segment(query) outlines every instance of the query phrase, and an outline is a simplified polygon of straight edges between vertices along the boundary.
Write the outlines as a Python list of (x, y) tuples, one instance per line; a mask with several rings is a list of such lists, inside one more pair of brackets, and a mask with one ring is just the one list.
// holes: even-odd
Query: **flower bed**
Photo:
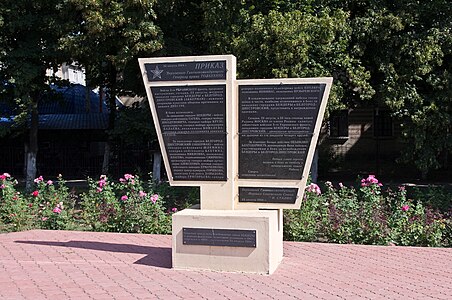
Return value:
[[(450, 206), (442, 212), (430, 206), (425, 206), (421, 199), (408, 199), (405, 187), (401, 186), (395, 191), (388, 189), (383, 190), (382, 185), (374, 175), (368, 177), (360, 180), (360, 188), (347, 187), (340, 183), (336, 189), (330, 182), (326, 182), (322, 192), (319, 186), (312, 183), (307, 187), (305, 197), (300, 210), (285, 211), (284, 228), (284, 236), (286, 240), (303, 241), (323, 241), (337, 243), (374, 244), (378, 245), (442, 246), (451, 247), (451, 230), (452, 226)], [(422, 197), (419, 192), (417, 196)]]
[[(112, 182), (103, 174), (98, 180), (88, 179), (89, 185), (88, 191), (80, 195), (70, 192), (64, 180), (60, 174), (56, 183), (50, 180), (45, 181), (42, 175), (35, 179), (35, 190), (27, 195), (16, 190), (17, 181), (5, 172), (0, 178), (0, 218), (4, 228), (14, 231), (36, 228), (47, 229), (56, 229), (72, 230), (70, 229), (101, 231), (147, 233), (169, 234), (171, 230), (171, 214), (175, 212), (177, 208), (165, 209), (162, 197), (153, 192), (153, 185), (144, 185), (138, 176), (127, 174), (117, 182)], [(81, 200), (79, 205), (75, 205), (77, 198)]]
[[(304, 200), (300, 210), (285, 210), (284, 227), (284, 240), (387, 245), (436, 246), (450, 247), (452, 243), (452, 226), (450, 206), (450, 193), (430, 189), (426, 192), (420, 193), (413, 199), (407, 197), (407, 192), (402, 185), (394, 191), (388, 188), (384, 188), (375, 176), (371, 175), (360, 180), (360, 188), (347, 187), (340, 183), (336, 188), (329, 181), (321, 188), (313, 183), (307, 186)], [(143, 183), (137, 175), (126, 174), (117, 181), (112, 181), (106, 175), (101, 175), (98, 180), (88, 179), (89, 187), (87, 191), (80, 195), (70, 192), (61, 174), (56, 182), (46, 180), (41, 176), (35, 179), (35, 190), (25, 194), (16, 189), (17, 181), (7, 173), (0, 174), (0, 231), (18, 231), (32, 228), (121, 232), (171, 234), (171, 215), (179, 209), (183, 209), (193, 202), (198, 195), (190, 190), (183, 201), (173, 200), (182, 192), (165, 184)], [(443, 212), (434, 207), (435, 202), (444, 207)]]

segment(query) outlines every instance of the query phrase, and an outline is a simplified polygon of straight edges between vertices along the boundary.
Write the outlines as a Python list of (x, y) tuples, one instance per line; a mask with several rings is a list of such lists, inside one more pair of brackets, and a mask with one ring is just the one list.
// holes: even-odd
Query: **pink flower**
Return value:
[(33, 203), (29, 203), (28, 206), (31, 208), (33, 205)]
[(177, 208), (174, 207), (170, 210), (174, 213), (178, 211)]
[(37, 183), (42, 182), (44, 180), (42, 176), (37, 177), (39, 178), (34, 179), (34, 182)]
[(104, 179), (100, 179), (102, 180), (99, 180), (98, 184), (100, 188), (103, 188), (106, 184), (106, 180)]
[(121, 195), (121, 200), (124, 201), (128, 200), (128, 196), (127, 195), (123, 195), (122, 197)]
[(0, 175), (0, 179), (3, 180), (7, 179), (5, 178), (9, 178), (12, 176), (8, 173), (2, 173), (4, 174)]
[(47, 183), (47, 185), (53, 185), (53, 181), (52, 180), (48, 180)]
[(42, 217), (41, 220), (44, 221), (48, 220), (48, 217)]
[(127, 181), (123, 178), (121, 178), (118, 180), (122, 183), (125, 183)]
[(340, 188), (344, 188), (344, 186), (342, 182), (339, 182), (339, 186)]
[(32, 196), (37, 197), (39, 196), (39, 192), (40, 191), (36, 190), (32, 192)]
[(139, 197), (146, 197), (147, 194), (143, 191), (139, 191)]
[(96, 191), (99, 193), (102, 192), (102, 188), (98, 187), (97, 187)]
[(153, 194), (150, 199), (154, 204), (155, 204), (158, 199), (159, 195), (158, 197), (158, 194)]
[(405, 212), (409, 210), (410, 206), (408, 205), (403, 205), (401, 208), (401, 210)]
[(320, 187), (316, 184), (314, 183), (312, 183), (306, 187), (306, 189), (308, 192), (312, 192), (318, 195), (322, 194), (321, 193)]
[(377, 180), (379, 179), (375, 178), (375, 175), (369, 175), (368, 178), (364, 179), (361, 180), (361, 186), (363, 187), (370, 186), (374, 184), (375, 184), (381, 187), (383, 185)]
[(59, 214), (62, 212), (61, 208), (58, 206), (54, 208), (53, 211), (54, 213)]
[(124, 174), (124, 178), (127, 180), (132, 179), (134, 179), (134, 176), (130, 174)]
[(0, 184), (0, 189), (4, 189), (5, 187), (5, 185), (3, 183), (1, 186)]
[(405, 191), (405, 186), (399, 186), (398, 188), (399, 190), (399, 191), (403, 192), (401, 191)]

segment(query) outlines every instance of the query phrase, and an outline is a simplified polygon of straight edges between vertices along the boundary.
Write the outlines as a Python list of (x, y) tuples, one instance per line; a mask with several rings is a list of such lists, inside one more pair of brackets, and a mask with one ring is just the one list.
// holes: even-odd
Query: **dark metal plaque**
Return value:
[(253, 187), (239, 187), (239, 202), (244, 202), (267, 203), (279, 203), (294, 204), (296, 201), (298, 190), (298, 188), (287, 188)]
[(173, 177), (173, 180), (194, 181), (223, 181), (227, 180), (226, 170), (227, 166), (226, 157), (226, 85), (198, 85), (196, 86), (183, 86), (151, 87), (154, 102)]
[(167, 62), (163, 63), (150, 63), (144, 64), (149, 82), (168, 81), (206, 80), (225, 80), (227, 71), (226, 66), (226, 60), (222, 60), (220, 61), (206, 61), (184, 62), (177, 62), (171, 63)]
[(326, 84), (285, 84), (281, 85), (239, 85), (239, 178), (248, 179), (301, 179), (311, 140), (325, 89)]
[(198, 228), (187, 228), (183, 227), (183, 245), (194, 245), (217, 246), (244, 247), (256, 248), (256, 230), (242, 230), (220, 229)]

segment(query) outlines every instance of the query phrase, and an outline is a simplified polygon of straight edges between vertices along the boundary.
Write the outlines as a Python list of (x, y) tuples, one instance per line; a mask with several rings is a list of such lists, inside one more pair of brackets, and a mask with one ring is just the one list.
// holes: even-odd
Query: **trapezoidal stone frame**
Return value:
[[(319, 78), (268, 79), (235, 80), (235, 107), (236, 123), (234, 127), (238, 130), (234, 140), (236, 161), (233, 169), (237, 171), (234, 181), (234, 208), (242, 210), (253, 209), (299, 209), (301, 204), (317, 142), (323, 118), (332, 84), (333, 78), (329, 77), (323, 77)], [(257, 88), (257, 93), (259, 88), (266, 89), (268, 86), (269, 90), (287, 87), (298, 88), (302, 88), (320, 87), (321, 93), (318, 105), (315, 109), (316, 111), (315, 121), (312, 125), (309, 132), (298, 134), (294, 134), (294, 139), (301, 135), (308, 143), (302, 170), (299, 171), (299, 175), (293, 176), (299, 178), (252, 178), (239, 174), (240, 170), (241, 156), (243, 152), (242, 145), (240, 145), (240, 136), (245, 133), (239, 131), (244, 127), (239, 123), (244, 120), (241, 116), (244, 106), (240, 101), (241, 87)], [(259, 195), (259, 188), (265, 194), (266, 190), (273, 194), (287, 195), (285, 196), (275, 196), (275, 202), (242, 202), (240, 198), (240, 194), (247, 190), (247, 194), (253, 192), (253, 188)], [(294, 198), (293, 201), (285, 201), (289, 198)], [(292, 203), (283, 203), (285, 202), (294, 202)], [(298, 111), (302, 112), (302, 108)], [(263, 101), (256, 101), (259, 103)]]
[[(149, 58), (140, 58), (139, 63), (157, 134), (170, 185), (175, 186), (200, 186), (201, 196), (201, 209), (222, 210), (229, 210), (234, 209), (233, 180), (236, 173), (234, 161), (236, 161), (233, 138), (236, 131), (235, 113), (234, 106), (236, 94), (234, 90), (234, 84), (236, 76), (236, 58), (232, 55), (215, 55), (211, 56), (192, 56)], [(175, 156), (171, 157), (167, 149), (177, 142), (174, 137), (184, 140), (183, 133), (184, 129), (182, 125), (169, 135), (162, 127), (166, 126), (156, 101), (164, 102), (167, 96), (179, 99), (177, 95), (184, 97), (189, 97), (191, 93), (195, 93), (200, 99), (204, 90), (213, 93), (217, 90), (224, 90), (224, 124), (222, 130), (225, 136), (223, 145), (224, 157), (224, 172), (219, 179), (209, 180), (208, 176), (204, 178), (178, 178), (175, 169)], [(195, 111), (188, 109), (185, 115), (196, 115)], [(201, 110), (200, 117), (204, 112), (202, 103), (195, 108)], [(188, 128), (186, 136), (197, 134)], [(173, 112), (183, 114), (183, 109), (176, 108)], [(188, 116), (184, 121), (182, 116), (181, 122), (189, 121)], [(212, 103), (212, 107), (220, 107)], [(207, 102), (209, 102), (205, 99), (199, 102)], [(218, 137), (222, 132), (216, 132)], [(218, 100), (223, 96), (216, 96)]]

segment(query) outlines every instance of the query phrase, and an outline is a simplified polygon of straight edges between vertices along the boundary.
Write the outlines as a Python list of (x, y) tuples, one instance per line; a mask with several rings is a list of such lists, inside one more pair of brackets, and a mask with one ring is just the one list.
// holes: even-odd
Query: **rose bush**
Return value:
[(7, 173), (0, 174), (0, 221), (4, 224), (8, 226), (8, 230), (18, 231), (30, 228), (32, 223), (31, 213), (32, 207), (28, 205), (27, 200), (22, 193), (18, 192), (15, 187), (19, 183), (11, 175)]
[(89, 191), (82, 195), (82, 203), (84, 219), (92, 230), (99, 231), (126, 232), (149, 233), (155, 233), (168, 234), (171, 230), (171, 215), (165, 212), (164, 204), (161, 197), (152, 191), (152, 185), (149, 185), (147, 191), (137, 175), (126, 174), (116, 182), (110, 181), (105, 175), (101, 175), (98, 181), (89, 178)]
[[(341, 182), (336, 188), (328, 181), (322, 186), (312, 183), (307, 186), (300, 210), (285, 210), (284, 229), (285, 240), (391, 245), (434, 246), (452, 246), (452, 226), (450, 204), (450, 193), (444, 190), (432, 189), (422, 192), (416, 191), (413, 198), (408, 196), (403, 185), (394, 191), (382, 185), (374, 175), (358, 180), (358, 188), (345, 186)], [(70, 192), (61, 174), (56, 181), (46, 180), (41, 176), (35, 179), (35, 189), (30, 193), (23, 193), (17, 190), (17, 182), (9, 173), (2, 173), (0, 177), (0, 230), (16, 231), (34, 228), (53, 229), (72, 229), (102, 231), (168, 234), (171, 232), (171, 215), (195, 202), (199, 195), (197, 191), (192, 189), (188, 193), (181, 189), (174, 189), (166, 184), (143, 183), (137, 175), (127, 174), (115, 181), (102, 174), (97, 180), (88, 179), (89, 189), (79, 197), (80, 203), (76, 205), (76, 195)]]
[(317, 185), (311, 184), (307, 186), (304, 200), (299, 210), (285, 210), (284, 231), (285, 240), (306, 241), (323, 241), (327, 242), (389, 245), (436, 246), (452, 247), (451, 236), (451, 229), (452, 225), (451, 216), (448, 211), (442, 212), (432, 207), (424, 205), (422, 201), (408, 198), (406, 191), (403, 186), (394, 191), (388, 188), (383, 190), (382, 185), (374, 175), (370, 175), (366, 178), (359, 180), (360, 188), (346, 187), (340, 182), (337, 189), (330, 182), (326, 182), (322, 192)]

